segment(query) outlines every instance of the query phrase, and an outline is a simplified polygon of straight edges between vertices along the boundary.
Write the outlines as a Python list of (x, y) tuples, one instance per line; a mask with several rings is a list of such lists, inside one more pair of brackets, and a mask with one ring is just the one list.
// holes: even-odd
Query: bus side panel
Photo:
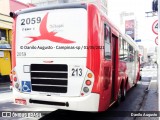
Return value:
[[(100, 26), (98, 19), (98, 15), (97, 15), (98, 13), (96, 7), (92, 5), (88, 5), (88, 42), (87, 46), (90, 47), (88, 46), (93, 46), (93, 47), (99, 44), (99, 41), (97, 40), (101, 39), (99, 37), (99, 31), (98, 31)], [(88, 49), (87, 52), (87, 65), (86, 63), (87, 68), (91, 70), (94, 74), (95, 75), (95, 79), (93, 87), (92, 92), (99, 93), (100, 93), (100, 88), (98, 80), (100, 71), (100, 50), (98, 49)], [(98, 59), (95, 59), (96, 58)]]
[[(86, 45), (91, 46), (99, 46), (100, 44), (100, 16), (97, 9), (94, 5), (90, 5), (89, 3), (88, 8), (88, 44)], [(87, 65), (86, 63), (87, 68), (91, 70), (94, 74), (95, 78), (94, 83), (92, 90), (93, 93), (97, 93), (100, 94), (100, 98), (102, 94), (101, 87), (101, 79), (100, 81), (101, 77), (99, 75), (101, 71), (100, 70), (101, 63), (100, 62), (100, 49), (88, 49), (87, 52)]]
[[(108, 80), (109, 78), (108, 82), (105, 81), (105, 77), (103, 76), (107, 73), (106, 70), (107, 72), (109, 67), (110, 70), (111, 68), (111, 61), (105, 61), (104, 63), (104, 49), (88, 49), (87, 54), (87, 68), (88, 68), (93, 71), (94, 75), (95, 75), (95, 79), (92, 91), (93, 93), (97, 93), (100, 94), (99, 107), (99, 111), (103, 111), (107, 109), (108, 108), (110, 103), (111, 89), (111, 78), (109, 77)], [(103, 32), (101, 16), (100, 13), (96, 7), (92, 5), (89, 5), (88, 8), (88, 46), (104, 46), (103, 36), (102, 32)], [(111, 69), (110, 72), (109, 74), (107, 74), (108, 77), (111, 74)], [(107, 67), (105, 68), (104, 69), (105, 64)]]
[[(101, 69), (102, 73), (100, 75), (101, 77), (99, 78), (103, 78), (100, 80), (102, 81), (101, 86), (102, 89), (101, 90), (102, 92), (100, 101), (99, 110), (99, 111), (103, 111), (109, 108), (111, 100), (112, 90), (112, 60), (107, 59), (105, 56), (105, 38), (106, 40), (105, 35), (106, 33), (105, 32), (107, 28), (105, 28), (107, 24), (108, 28), (109, 26), (109, 21), (108, 23), (107, 18), (104, 17), (106, 16), (102, 16), (101, 20), (102, 19), (101, 31), (102, 30), (104, 31), (101, 34), (101, 45), (99, 46), (104, 46), (104, 49), (101, 50)], [(109, 49), (111, 50), (111, 46)], [(108, 38), (110, 36), (109, 34)]]
[(16, 41), (15, 42), (16, 35), (16, 18), (14, 18), (13, 28), (12, 37), (12, 67), (13, 69), (16, 65), (16, 55), (15, 57), (16, 53), (15, 49)]
[(107, 109), (108, 109), (109, 105), (110, 105), (112, 90), (112, 72), (111, 74), (112, 70), (112, 61), (110, 60), (111, 61), (107, 61), (103, 59), (102, 60), (101, 70), (102, 72), (100, 75), (102, 79), (100, 80), (102, 81), (101, 86), (101, 90), (102, 92), (100, 98), (99, 111), (103, 111)]
[(15, 41), (16, 37), (16, 16), (14, 19), (13, 27), (12, 36), (12, 42), (11, 40), (12, 44), (11, 59), (11, 68), (10, 81), (12, 87), (13, 85), (13, 70), (14, 72), (13, 68), (14, 69), (16, 65), (16, 51), (15, 49), (16, 45), (15, 47), (16, 43), (16, 39)]

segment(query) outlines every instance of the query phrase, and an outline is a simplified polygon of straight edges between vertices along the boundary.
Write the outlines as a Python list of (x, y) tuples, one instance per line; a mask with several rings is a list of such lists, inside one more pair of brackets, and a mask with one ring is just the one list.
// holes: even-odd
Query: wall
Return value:
[(9, 6), (10, 8), (9, 4), (9, 0), (0, 0), (0, 28), (6, 28), (4, 29), (8, 28), (6, 29), (12, 29), (12, 18), (9, 17), (10, 10)]

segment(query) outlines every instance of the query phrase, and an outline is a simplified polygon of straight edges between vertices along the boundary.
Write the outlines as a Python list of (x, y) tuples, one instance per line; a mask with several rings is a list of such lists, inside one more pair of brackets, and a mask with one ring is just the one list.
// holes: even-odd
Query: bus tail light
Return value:
[(15, 83), (14, 81), (14, 85), (13, 83), (15, 89), (18, 91), (20, 91), (20, 85), (18, 79)]
[(19, 86), (19, 83), (15, 83), (15, 86), (18, 90)]
[(17, 81), (17, 77), (14, 77), (13, 81), (14, 80), (15, 83)]
[(81, 92), (81, 96), (84, 96), (89, 94), (90, 93), (91, 93), (94, 81), (94, 75), (92, 71), (88, 69), (87, 72), (86, 76), (85, 77), (84, 81)]
[(17, 75), (14, 68), (13, 69), (10, 76), (11, 76), (11, 81), (13, 86), (16, 90), (20, 91), (20, 84), (18, 80)]
[(12, 75), (16, 75), (16, 73), (13, 69), (12, 74)]
[(89, 88), (88, 87), (84, 87), (83, 90), (86, 94), (87, 93), (89, 92)]
[(89, 80), (87, 80), (86, 83), (87, 86), (89, 86), (93, 83)]
[(15, 89), (16, 87), (16, 90), (20, 91), (20, 85), (19, 81), (18, 81), (16, 76), (14, 76), (13, 81), (14, 79), (14, 83), (13, 84)]
[(93, 77), (92, 73), (89, 73), (87, 74), (88, 78), (92, 78)]

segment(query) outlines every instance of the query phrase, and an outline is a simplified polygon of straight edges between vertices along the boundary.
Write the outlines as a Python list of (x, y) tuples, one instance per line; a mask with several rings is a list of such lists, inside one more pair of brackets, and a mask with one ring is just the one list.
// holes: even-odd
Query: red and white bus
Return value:
[(12, 49), (12, 66), (11, 79), (13, 82), (13, 86), (14, 102), (18, 104), (31, 105), (61, 109), (80, 111), (106, 111), (113, 103), (118, 103), (125, 98), (126, 91), (136, 84), (140, 76), (138, 51), (138, 47), (131, 38), (123, 34), (110, 22), (105, 14), (95, 5), (91, 3), (78, 3), (74, 4), (63, 4), (31, 8), (15, 12), (10, 14), (14, 19), (14, 27)]

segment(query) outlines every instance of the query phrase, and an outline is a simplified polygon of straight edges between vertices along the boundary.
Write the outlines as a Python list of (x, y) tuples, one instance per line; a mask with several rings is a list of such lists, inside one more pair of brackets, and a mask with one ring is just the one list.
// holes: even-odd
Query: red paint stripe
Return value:
[(15, 51), (16, 45), (15, 47), (16, 43), (16, 19), (18, 18), (14, 18), (13, 28), (12, 35), (12, 70), (16, 65), (16, 49)]

